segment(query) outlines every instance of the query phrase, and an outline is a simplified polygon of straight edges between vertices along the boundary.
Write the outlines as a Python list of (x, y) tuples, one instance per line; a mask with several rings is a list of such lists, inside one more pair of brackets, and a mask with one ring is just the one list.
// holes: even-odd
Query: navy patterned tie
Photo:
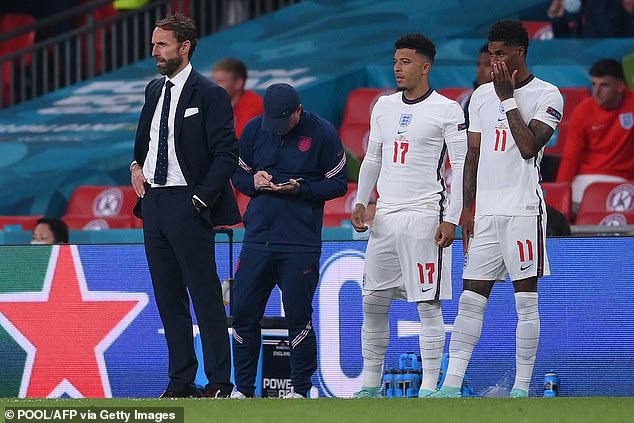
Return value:
[(168, 121), (171, 98), (171, 88), (174, 84), (168, 80), (165, 85), (165, 90), (161, 114), (160, 121), (159, 135), (157, 157), (154, 178), (154, 184), (165, 185), (167, 180), (168, 160)]

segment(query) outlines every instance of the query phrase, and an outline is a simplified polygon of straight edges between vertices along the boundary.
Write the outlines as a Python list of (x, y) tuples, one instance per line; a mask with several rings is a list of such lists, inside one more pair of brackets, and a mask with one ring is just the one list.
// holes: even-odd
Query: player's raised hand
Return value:
[(492, 75), (494, 88), (497, 95), (501, 101), (514, 97), (513, 96), (516, 78), (518, 71), (517, 69), (510, 73), (506, 63), (501, 61), (493, 64), (493, 68)]
[(351, 221), (355, 231), (360, 232), (364, 232), (368, 230), (368, 226), (366, 223), (366, 209), (364, 205), (357, 203), (351, 217)]
[(442, 222), (439, 226), (434, 237), (436, 245), (442, 248), (450, 246), (455, 238), (456, 225), (448, 222)]

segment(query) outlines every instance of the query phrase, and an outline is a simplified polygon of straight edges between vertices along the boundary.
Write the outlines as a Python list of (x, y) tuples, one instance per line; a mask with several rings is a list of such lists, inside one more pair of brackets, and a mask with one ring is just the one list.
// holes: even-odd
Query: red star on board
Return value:
[(28, 354), (20, 388), (20, 397), (57, 397), (65, 393), (75, 397), (86, 397), (95, 398), (112, 396), (104, 356), (105, 351), (145, 307), (148, 301), (147, 294), (98, 291), (88, 291), (77, 248), (73, 246), (55, 246), (52, 251), (42, 291), (5, 294), (0, 295), (0, 323)]

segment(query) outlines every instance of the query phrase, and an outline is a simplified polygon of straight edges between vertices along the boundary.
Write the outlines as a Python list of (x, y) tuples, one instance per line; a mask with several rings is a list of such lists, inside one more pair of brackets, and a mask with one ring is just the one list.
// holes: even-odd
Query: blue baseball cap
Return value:
[(297, 92), (291, 85), (284, 83), (277, 83), (271, 85), (266, 89), (264, 97), (264, 112), (262, 120), (262, 129), (268, 131), (280, 134), (287, 130), (289, 126), (290, 117), (298, 108), (300, 104), (299, 96)]

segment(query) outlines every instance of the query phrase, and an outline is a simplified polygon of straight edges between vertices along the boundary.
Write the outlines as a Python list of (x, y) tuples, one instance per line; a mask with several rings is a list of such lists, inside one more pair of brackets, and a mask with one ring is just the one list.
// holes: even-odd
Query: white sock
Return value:
[(442, 361), (442, 357), (445, 341), (445, 335), (444, 322), (441, 309), (440, 301), (434, 302), (421, 302), (417, 303), (417, 307), (420, 319), (420, 332), (419, 339), (422, 362), (423, 378), (421, 388), (432, 391), (436, 389), (437, 384)]
[(450, 358), (446, 376), (443, 386), (458, 388), (462, 386), (464, 376), (474, 348), (480, 338), (485, 310), (488, 300), (488, 298), (469, 290), (464, 290), (460, 297), (458, 314), (455, 320), (449, 346)]
[(373, 291), (367, 294), (363, 295), (363, 306), (364, 320), (362, 328), (362, 355), (364, 360), (363, 373), (363, 387), (379, 387), (382, 379), (384, 361), (389, 339), (389, 318), (388, 314), (393, 296), (392, 290), (382, 290), (380, 291)]
[(519, 292), (515, 294), (515, 299), (518, 321), (516, 332), (516, 373), (515, 382), (513, 388), (523, 390), (528, 392), (538, 348), (540, 333), (540, 319), (538, 307), (538, 292)]

